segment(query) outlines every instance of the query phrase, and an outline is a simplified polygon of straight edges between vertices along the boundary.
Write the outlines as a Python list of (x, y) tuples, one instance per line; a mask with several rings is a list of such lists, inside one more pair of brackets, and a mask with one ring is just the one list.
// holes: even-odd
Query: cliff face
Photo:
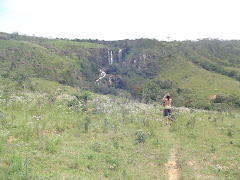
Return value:
[[(104, 49), (101, 57), (96, 58), (96, 56), (92, 58), (91, 63), (95, 62), (100, 63), (99, 65), (102, 70), (106, 71), (107, 75), (109, 75), (105, 78), (110, 77), (110, 81), (105, 81), (104, 85), (112, 85), (116, 87), (122, 86), (122, 79), (125, 77), (131, 76), (135, 74), (139, 76), (143, 76), (145, 78), (150, 78), (157, 75), (157, 72), (160, 71), (164, 63), (164, 59), (168, 58), (169, 54), (163, 49), (156, 52), (152, 52), (149, 50), (139, 50), (135, 48), (123, 47), (113, 47), (115, 48)], [(101, 59), (101, 61), (98, 60)]]

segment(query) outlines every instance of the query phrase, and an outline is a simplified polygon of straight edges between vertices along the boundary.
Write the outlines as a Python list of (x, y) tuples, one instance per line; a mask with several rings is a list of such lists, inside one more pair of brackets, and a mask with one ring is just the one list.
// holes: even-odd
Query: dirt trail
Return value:
[(177, 161), (176, 150), (177, 149), (173, 148), (172, 147), (170, 157), (168, 161), (165, 165), (166, 168), (168, 173), (169, 180), (177, 180), (181, 179), (179, 177), (179, 169), (177, 165)]

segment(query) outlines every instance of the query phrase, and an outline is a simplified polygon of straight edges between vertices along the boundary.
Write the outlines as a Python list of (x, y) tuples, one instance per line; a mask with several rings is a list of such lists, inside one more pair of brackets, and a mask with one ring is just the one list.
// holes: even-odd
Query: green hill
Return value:
[[(96, 44), (88, 43), (78, 43), (70, 41), (62, 40), (53, 40), (49, 39), (32, 37), (15, 35), (11, 35), (2, 33), (0, 36), (0, 60), (1, 58), (0, 75), (4, 78), (8, 78), (21, 83), (28, 79), (35, 77), (53, 81), (58, 82), (62, 84), (74, 86), (79, 86), (85, 82), (84, 75), (85, 72), (83, 68), (89, 64), (87, 60), (99, 52), (99, 49), (104, 48), (104, 46)], [(87, 81), (91, 78), (89, 78), (85, 81)]]
[[(233, 96), (237, 105), (239, 102), (240, 84), (239, 82), (240, 76), (239, 72), (240, 60), (240, 56), (239, 41), (202, 40), (195, 42), (159, 42), (155, 40), (141, 39), (139, 40), (118, 42), (118, 46), (122, 49), (125, 45), (126, 50), (126, 54), (123, 62), (114, 64), (108, 72), (122, 75), (123, 82), (122, 84), (123, 88), (131, 92), (132, 95), (147, 99), (154, 100), (159, 99), (158, 96), (162, 97), (166, 91), (172, 91), (178, 100), (185, 99), (185, 106), (187, 102), (194, 106), (198, 103), (198, 107), (202, 106), (206, 101), (210, 95), (226, 96), (225, 100), (228, 100), (227, 96)], [(179, 100), (178, 104), (182, 104)], [(207, 103), (205, 108), (207, 108)]]
[[(152, 39), (144, 39), (113, 41), (53, 39), (26, 36), (22, 35), (1, 33), (0, 36), (0, 73), (1, 77), (13, 81), (26, 85), (33, 78), (38, 78), (63, 84), (75, 87), (87, 89), (98, 93), (120, 95), (128, 96), (128, 92), (133, 97), (146, 102), (151, 101), (158, 101), (167, 92), (171, 92), (175, 99), (176, 105), (180, 106), (184, 105), (205, 108), (209, 108), (208, 104), (204, 105), (207, 101), (209, 95), (217, 95), (223, 97), (222, 101), (228, 101), (234, 97), (234, 104), (239, 106), (240, 82), (240, 41), (225, 41), (204, 39), (196, 42), (191, 41), (177, 42), (162, 42)], [(95, 82), (98, 78), (100, 69), (104, 70), (108, 75), (96, 84)]]

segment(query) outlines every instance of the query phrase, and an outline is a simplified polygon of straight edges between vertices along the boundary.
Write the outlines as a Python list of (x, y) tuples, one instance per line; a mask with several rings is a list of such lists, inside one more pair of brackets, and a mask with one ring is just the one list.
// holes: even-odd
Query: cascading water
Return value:
[(111, 59), (111, 64), (113, 64), (113, 55), (111, 50), (111, 56), (110, 61)]
[(100, 70), (100, 73), (99, 78), (94, 82), (97, 83), (98, 82), (106, 76), (106, 73), (104, 71)]
[(121, 62), (122, 60), (122, 49), (120, 49), (118, 53), (118, 61)]
[(112, 51), (108, 51), (108, 59), (109, 65), (113, 64), (113, 52)]

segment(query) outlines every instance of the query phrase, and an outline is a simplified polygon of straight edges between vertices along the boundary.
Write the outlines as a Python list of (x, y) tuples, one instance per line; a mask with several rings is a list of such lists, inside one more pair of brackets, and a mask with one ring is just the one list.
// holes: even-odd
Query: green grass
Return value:
[[(158, 107), (160, 111), (155, 111), (152, 105), (147, 105), (135, 103), (119, 99), (104, 97), (93, 95), (92, 99), (88, 103), (88, 109), (93, 109), (93, 112), (84, 112), (86, 104), (81, 101), (80, 105), (68, 106), (74, 96), (66, 95), (67, 91), (56, 90), (56, 98), (54, 102), (49, 95), (40, 93), (24, 92), (16, 96), (9, 98), (7, 102), (2, 98), (1, 101), (1, 110), (4, 115), (1, 119), (1, 141), (0, 145), (1, 165), (0, 173), (3, 179), (9, 178), (12, 179), (36, 178), (41, 179), (62, 179), (66, 178), (73, 179), (95, 179), (99, 178), (106, 179), (118, 178), (123, 179), (165, 179), (166, 175), (164, 164), (167, 160), (172, 143), (165, 132), (165, 128), (160, 120), (161, 107)], [(140, 135), (144, 141), (138, 139)], [(88, 123), (88, 128), (86, 129), (86, 123)], [(141, 135), (136, 133), (141, 131)]]
[[(97, 95), (57, 83), (85, 86), (81, 74), (80, 62), (85, 61), (85, 70), (91, 70), (84, 73), (88, 79), (87, 75), (91, 75), (94, 82), (96, 70), (106, 65), (107, 57), (107, 51), (106, 46), (84, 42), (75, 42), (63, 40), (49, 40), (41, 38), (18, 36), (13, 35), (11, 39), (5, 40), (4, 38), (0, 40), (1, 75), (0, 80), (0, 179), (159, 179), (167, 179), (168, 174), (165, 165), (170, 155), (170, 150), (174, 148), (177, 154), (177, 162), (181, 179), (239, 179), (240, 146), (239, 109), (232, 110), (230, 105), (214, 104), (220, 112), (210, 111), (192, 110), (185, 108), (174, 109), (175, 120), (170, 127), (165, 125), (162, 116), (163, 107), (158, 104), (144, 104), (126, 99), (126, 94), (123, 93), (122, 98)], [(134, 59), (140, 60), (139, 56), (145, 54), (148, 58), (139, 62), (140, 67), (137, 72), (140, 78), (130, 71), (128, 79), (135, 79), (129, 83), (137, 86), (139, 81), (148, 81), (141, 71), (151, 72), (151, 63), (158, 65), (161, 70), (157, 70), (157, 76), (152, 79), (175, 81), (172, 93), (179, 88), (182, 92), (179, 95), (184, 97), (183, 101), (188, 100), (201, 101), (206, 105), (206, 99), (209, 95), (220, 94), (240, 94), (240, 84), (237, 80), (206, 70), (195, 64), (185, 54), (194, 52), (192, 48), (198, 48), (191, 56), (205, 63), (221, 64), (225, 62), (228, 66), (226, 70), (238, 70), (237, 66), (238, 62), (237, 56), (239, 48), (228, 49), (230, 53), (226, 55), (212, 55), (210, 51), (221, 52), (214, 49), (205, 49), (201, 52), (198, 47), (190, 47), (187, 43), (161, 43), (149, 40), (126, 41), (130, 49), (124, 60), (126, 64)], [(228, 62), (223, 59), (231, 57), (232, 65)], [(160, 93), (167, 90), (162, 88)], [(223, 112), (222, 105), (224, 108), (227, 112)], [(129, 64), (136, 69), (135, 65)], [(229, 66), (235, 65), (235, 68)]]
[(179, 112), (179, 116), (177, 121), (173, 123), (170, 130), (173, 134), (177, 136), (181, 144), (178, 163), (181, 168), (181, 177), (184, 179), (239, 179), (240, 175), (240, 166), (239, 139), (240, 135), (239, 122), (239, 114), (230, 113), (222, 112), (198, 111), (192, 112)]
[[(169, 126), (165, 125), (162, 116), (162, 105), (143, 104), (126, 99), (114, 97), (102, 96), (94, 94), (88, 94), (88, 102), (84, 98), (87, 93), (68, 87), (52, 84), (53, 92), (47, 88), (49, 82), (35, 79), (35, 92), (27, 91), (15, 91), (15, 94), (10, 95), (1, 90), (1, 104), (0, 133), (0, 174), (2, 179), (125, 179), (167, 179), (168, 175), (165, 164), (168, 160), (172, 148), (176, 148), (177, 162), (181, 179), (235, 179), (239, 177), (240, 156), (239, 152), (240, 144), (239, 114), (231, 112), (221, 112), (194, 110), (184, 108), (174, 109), (175, 121)], [(76, 95), (81, 98), (77, 100)]]

